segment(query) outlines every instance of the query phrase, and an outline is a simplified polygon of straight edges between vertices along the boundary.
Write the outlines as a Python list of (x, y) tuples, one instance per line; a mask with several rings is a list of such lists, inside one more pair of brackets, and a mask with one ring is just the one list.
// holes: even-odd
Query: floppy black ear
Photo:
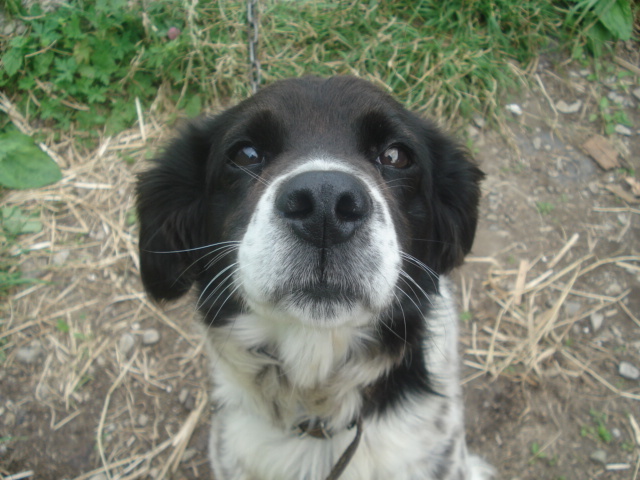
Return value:
[(198, 251), (188, 250), (203, 246), (205, 241), (206, 167), (211, 148), (211, 140), (205, 122), (189, 124), (158, 158), (154, 160), (155, 166), (139, 175), (137, 187), (137, 208), (140, 225), (139, 247), (141, 276), (145, 289), (156, 300), (177, 298), (189, 290), (198, 272), (193, 264)]
[(470, 158), (468, 152), (438, 130), (430, 133), (429, 147), (432, 164), (431, 192), (426, 192), (431, 205), (432, 221), (432, 237), (434, 242), (429, 245), (427, 263), (439, 273), (445, 273), (462, 263), (464, 257), (471, 249), (475, 235), (478, 217), (478, 207), (480, 196), (480, 183), (485, 175)]

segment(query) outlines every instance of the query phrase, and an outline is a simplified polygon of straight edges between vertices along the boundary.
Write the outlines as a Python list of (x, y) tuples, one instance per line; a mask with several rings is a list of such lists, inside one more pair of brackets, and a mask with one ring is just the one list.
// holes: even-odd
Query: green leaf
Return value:
[(0, 184), (6, 187), (18, 189), (36, 188), (54, 183), (62, 178), (61, 172), (56, 164), (52, 161), (48, 155), (35, 145), (32, 138), (17, 131), (12, 130), (0, 133)]
[[(633, 27), (633, 17), (629, 0), (617, 0), (613, 3), (609, 0), (602, 0), (598, 3), (607, 4), (601, 12), (597, 12), (599, 19), (609, 32), (614, 39), (626, 41), (630, 39)], [(599, 9), (596, 6), (596, 11)]]
[(27, 215), (20, 209), (17, 206), (0, 208), (0, 223), (4, 232), (9, 235), (14, 236), (30, 233), (39, 233), (42, 229), (42, 225), (38, 218), (38, 214)]
[(202, 102), (200, 96), (195, 94), (190, 97), (185, 107), (185, 112), (188, 117), (194, 117), (200, 114), (202, 107)]
[(67, 333), (70, 329), (69, 325), (66, 321), (62, 319), (58, 319), (56, 326), (57, 330), (63, 333)]
[(5, 70), (9, 76), (15, 75), (21, 67), (23, 62), (23, 54), (21, 49), (17, 48), (10, 48), (2, 57), (2, 63), (4, 66)]

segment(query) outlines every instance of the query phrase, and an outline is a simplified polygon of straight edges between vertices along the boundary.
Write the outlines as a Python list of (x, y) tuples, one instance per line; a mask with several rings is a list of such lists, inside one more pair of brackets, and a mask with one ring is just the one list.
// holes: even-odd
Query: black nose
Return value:
[(287, 222), (298, 237), (320, 248), (324, 248), (348, 241), (371, 214), (371, 201), (364, 183), (352, 175), (344, 172), (328, 171), (308, 171), (295, 176), (284, 183), (279, 190), (275, 203), (276, 208)]

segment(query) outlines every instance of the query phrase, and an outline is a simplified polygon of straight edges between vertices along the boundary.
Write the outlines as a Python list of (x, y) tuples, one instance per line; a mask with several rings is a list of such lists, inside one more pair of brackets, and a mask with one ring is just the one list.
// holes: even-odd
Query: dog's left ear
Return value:
[(484, 178), (484, 174), (471, 159), (467, 151), (440, 131), (429, 128), (428, 139), (429, 156), (431, 161), (431, 192), (425, 192), (430, 206), (432, 221), (431, 240), (427, 255), (427, 264), (440, 273), (446, 273), (463, 262), (464, 257), (471, 249), (475, 235), (478, 217), (478, 207), (480, 196), (480, 182)]
[(204, 121), (199, 120), (186, 126), (159, 157), (155, 159), (153, 168), (139, 175), (137, 190), (137, 208), (140, 225), (139, 247), (141, 276), (145, 289), (156, 300), (177, 298), (189, 290), (197, 275), (195, 260), (202, 252), (194, 249), (204, 246), (205, 239), (206, 197), (206, 166), (211, 150), (211, 132)]

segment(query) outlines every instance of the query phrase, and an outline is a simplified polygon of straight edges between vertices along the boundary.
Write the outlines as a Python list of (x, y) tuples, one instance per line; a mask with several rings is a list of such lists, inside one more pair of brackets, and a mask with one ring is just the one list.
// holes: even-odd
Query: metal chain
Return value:
[(250, 82), (253, 95), (256, 93), (260, 84), (261, 78), (260, 62), (257, 58), (257, 52), (259, 36), (259, 23), (258, 0), (247, 0), (247, 12), (249, 56), (250, 66)]

